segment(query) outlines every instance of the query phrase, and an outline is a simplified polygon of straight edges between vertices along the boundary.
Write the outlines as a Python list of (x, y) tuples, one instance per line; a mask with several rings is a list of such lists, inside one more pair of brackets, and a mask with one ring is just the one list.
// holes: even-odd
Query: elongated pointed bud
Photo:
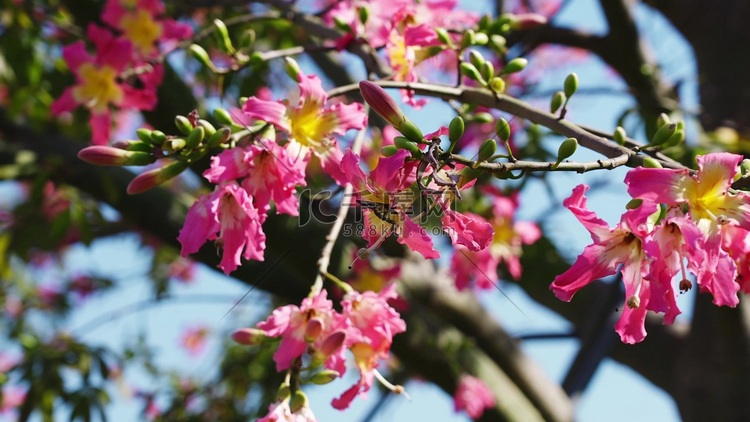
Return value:
[(206, 120), (200, 118), (197, 122), (198, 125), (204, 128), (205, 134), (205, 135), (210, 137), (211, 136), (215, 133), (216, 133), (216, 129), (211, 123)]
[(276, 401), (281, 402), (288, 399), (291, 395), (291, 388), (286, 384), (281, 384), (277, 392), (276, 399)]
[(357, 9), (358, 13), (359, 20), (363, 25), (366, 24), (369, 18), (370, 12), (369, 7), (365, 6), (361, 6)]
[(652, 142), (648, 145), (653, 146), (658, 146), (664, 144), (675, 132), (677, 128), (677, 124), (673, 123), (669, 123), (660, 127), (655, 134), (652, 140)]
[(146, 128), (140, 128), (136, 130), (136, 134), (138, 138), (144, 142), (148, 143), (152, 143), (151, 136), (151, 130)]
[(519, 57), (511, 60), (503, 67), (502, 72), (504, 74), (510, 74), (518, 72), (524, 69), (528, 65), (528, 60), (524, 58)]
[(578, 145), (577, 139), (572, 137), (564, 140), (559, 146), (558, 151), (556, 162), (552, 167), (553, 169), (558, 167), (561, 162), (566, 159), (573, 155), (577, 149)]
[(174, 154), (182, 150), (186, 147), (187, 143), (186, 139), (177, 137), (170, 137), (163, 143), (162, 147), (163, 151), (168, 154)]
[(389, 145), (382, 147), (380, 150), (382, 155), (386, 157), (389, 157), (394, 155), (398, 152), (399, 148), (395, 145)]
[(422, 152), (418, 144), (414, 142), (409, 140), (405, 137), (401, 136), (396, 136), (394, 139), (394, 144), (397, 148), (406, 150), (410, 152), (413, 156), (419, 156)]
[(212, 71), (215, 71), (216, 69), (207, 52), (202, 46), (196, 44), (192, 44), (189, 48), (191, 55), (202, 64)]
[(150, 164), (156, 161), (155, 157), (149, 153), (136, 151), (129, 151), (109, 146), (89, 146), (78, 152), (78, 157), (87, 163), (104, 166), (140, 166)]
[(210, 148), (215, 148), (223, 144), (228, 141), (231, 135), (231, 129), (227, 127), (223, 127), (215, 132), (214, 134), (210, 136), (206, 144)]
[(664, 149), (679, 145), (684, 141), (686, 136), (685, 133), (684, 121), (679, 121), (675, 124), (677, 125), (674, 133), (660, 146)]
[(192, 150), (198, 147), (203, 141), (205, 137), (205, 130), (203, 127), (199, 126), (193, 129), (188, 136), (187, 139), (186, 149)]
[(472, 29), (467, 29), (463, 34), (461, 40), (461, 48), (464, 49), (475, 44), (476, 34)]
[(214, 19), (213, 23), (215, 30), (215, 37), (217, 41), (218, 47), (224, 52), (230, 54), (234, 54), (235, 50), (230, 39), (228, 30), (224, 22), (219, 19)]
[(317, 373), (310, 378), (310, 382), (317, 385), (323, 385), (327, 384), (331, 382), (340, 376), (339, 372), (332, 370), (322, 370)]
[(476, 81), (480, 83), (486, 84), (479, 71), (473, 64), (466, 62), (462, 62), (460, 65), (461, 74), (470, 79)]
[(438, 39), (444, 44), (450, 47), (453, 44), (452, 39), (450, 35), (446, 29), (441, 27), (439, 27), (434, 29)]
[(490, 35), (489, 45), (493, 50), (499, 54), (503, 54), (506, 52), (507, 48), (506, 49), (507, 42), (506, 38), (501, 35), (497, 34)]
[(285, 63), (284, 64), (287, 75), (295, 81), (299, 81), (302, 73), (301, 69), (299, 65), (293, 58), (289, 57), (284, 58)]
[(343, 345), (346, 338), (346, 333), (343, 331), (336, 331), (325, 338), (318, 349), (313, 354), (311, 361), (311, 366), (314, 367), (322, 365), (328, 358), (339, 350)]
[(646, 168), (663, 168), (663, 167), (657, 160), (652, 157), (645, 157), (643, 160), (643, 167)]
[(141, 193), (151, 189), (177, 176), (189, 167), (188, 163), (181, 161), (177, 161), (160, 168), (149, 170), (138, 175), (130, 182), (127, 188), (127, 193), (131, 195)]
[(222, 108), (216, 108), (213, 113), (214, 119), (220, 124), (229, 126), (236, 125), (230, 113), (226, 110)]
[(266, 334), (262, 330), (255, 328), (243, 328), (237, 330), (231, 334), (231, 338), (236, 342), (240, 344), (247, 345), (255, 345), (259, 344), (266, 338)]
[(486, 60), (485, 59), (482, 55), (481, 53), (476, 50), (470, 50), (468, 55), (469, 59), (469, 62), (478, 69), (484, 64)]
[(485, 161), (494, 155), (497, 147), (497, 142), (493, 139), (487, 139), (481, 144), (477, 154), (477, 162), (480, 163)]
[(300, 390), (296, 390), (290, 402), (289, 406), (292, 413), (293, 414), (308, 406), (308, 400), (307, 396), (304, 392)]
[(151, 154), (153, 153), (154, 147), (150, 142), (144, 142), (140, 140), (125, 140), (123, 141), (117, 141), (112, 144), (112, 147), (129, 151), (134, 151), (143, 152)]
[(475, 35), (474, 44), (477, 45), (484, 46), (482, 45), (487, 45), (489, 41), (489, 38), (487, 34), (482, 32), (476, 32)]
[(508, 121), (501, 117), (496, 122), (495, 128), (495, 132), (500, 140), (506, 142), (509, 140), (511, 133), (510, 125)]
[(576, 73), (570, 73), (566, 78), (564, 82), (564, 93), (567, 98), (572, 97), (578, 89), (579, 81), (578, 77)]
[(388, 95), (386, 91), (376, 84), (369, 81), (361, 81), (359, 84), (360, 91), (363, 98), (372, 109), (394, 127), (398, 130), (407, 119), (404, 114), (392, 98)]
[(741, 163), (740, 164), (740, 171), (743, 176), (749, 174), (750, 172), (750, 159), (743, 159)]
[(564, 103), (566, 99), (565, 94), (565, 93), (561, 91), (556, 91), (551, 98), (550, 105), (550, 112), (552, 113), (556, 113)]
[(616, 143), (620, 145), (624, 145), (627, 139), (627, 135), (625, 129), (618, 125), (613, 134), (613, 139)]
[(672, 123), (672, 122), (669, 116), (665, 113), (660, 113), (658, 117), (657, 118), (656, 125), (659, 127)]
[(495, 71), (494, 66), (491, 61), (485, 61), (479, 69), (480, 71), (481, 76), (486, 80), (491, 80), (493, 79), (495, 75)]
[(397, 130), (406, 138), (413, 142), (419, 143), (424, 142), (424, 137), (420, 129), (413, 123), (408, 119), (403, 122)]
[(151, 141), (154, 145), (161, 146), (162, 146), (167, 139), (167, 135), (162, 132), (158, 130), (155, 130), (151, 132)]
[(455, 116), (451, 121), (449, 125), (449, 131), (448, 136), (451, 143), (455, 143), (462, 137), (465, 130), (465, 122), (461, 116)]
[(178, 114), (175, 118), (175, 125), (179, 131), (185, 135), (189, 135), (193, 130), (193, 126), (187, 117)]

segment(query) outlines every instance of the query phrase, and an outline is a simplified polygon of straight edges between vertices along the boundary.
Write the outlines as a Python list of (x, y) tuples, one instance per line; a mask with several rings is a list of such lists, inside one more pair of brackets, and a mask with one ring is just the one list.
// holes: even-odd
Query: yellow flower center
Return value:
[(134, 10), (134, 12), (123, 17), (120, 24), (126, 37), (131, 41), (137, 50), (144, 54), (149, 53), (154, 47), (155, 42), (159, 39), (162, 34), (163, 29), (161, 24), (154, 20), (152, 15), (147, 10)]
[(116, 70), (108, 66), (97, 67), (91, 63), (85, 63), (79, 67), (79, 76), (82, 82), (73, 89), (73, 97), (80, 103), (84, 104), (89, 108), (96, 113), (104, 112), (110, 103), (118, 104), (122, 99), (123, 95), (122, 90), (117, 83), (117, 75)]
[(290, 109), (288, 112), (288, 117), (290, 121), (292, 136), (296, 142), (304, 146), (313, 148), (317, 150), (323, 149), (327, 149), (327, 145), (325, 141), (330, 133), (335, 129), (337, 123), (332, 113), (322, 114), (318, 104), (313, 103), (311, 104), (306, 104), (298, 110)]
[(722, 188), (718, 183), (706, 183), (702, 184), (699, 182), (691, 180), (686, 190), (688, 202), (691, 206), (691, 213), (697, 220), (704, 219), (714, 221), (725, 212), (722, 210), (726, 208), (727, 197)]

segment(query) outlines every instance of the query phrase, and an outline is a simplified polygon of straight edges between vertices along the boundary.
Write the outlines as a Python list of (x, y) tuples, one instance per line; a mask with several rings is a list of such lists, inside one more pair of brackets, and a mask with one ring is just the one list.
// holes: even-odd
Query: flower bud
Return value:
[(311, 366), (313, 367), (321, 365), (332, 355), (338, 351), (343, 345), (346, 339), (346, 335), (344, 331), (337, 331), (327, 336), (320, 346), (313, 354), (311, 362)]
[(418, 143), (424, 142), (424, 137), (420, 129), (413, 123), (409, 119), (403, 121), (400, 126), (397, 130), (405, 137), (411, 141)]
[(475, 50), (471, 50), (468, 55), (469, 59), (469, 62), (478, 69), (482, 66), (482, 64), (486, 61), (482, 55), (482, 54)]
[(500, 77), (494, 77), (490, 79), (489, 85), (490, 89), (496, 93), (503, 93), (505, 90), (506, 84), (504, 79)]
[(198, 126), (193, 129), (190, 133), (187, 138), (187, 142), (186, 147), (188, 150), (192, 150), (198, 147), (205, 138), (205, 130), (202, 126)]
[(560, 145), (558, 149), (557, 158), (556, 162), (552, 167), (553, 169), (558, 167), (561, 162), (566, 159), (573, 155), (577, 149), (578, 145), (577, 139), (572, 137), (564, 140)]
[(187, 117), (178, 114), (175, 118), (175, 125), (179, 131), (185, 135), (188, 135), (193, 130), (193, 126)]
[(626, 141), (627, 137), (627, 135), (625, 129), (618, 125), (613, 135), (613, 139), (616, 143), (620, 145), (624, 145)]
[(556, 113), (560, 108), (566, 100), (565, 93), (561, 91), (556, 91), (551, 98), (550, 105), (550, 113)]
[(368, 7), (366, 6), (361, 6), (357, 9), (358, 13), (359, 21), (364, 25), (366, 24), (369, 18), (370, 11)]
[(505, 54), (507, 42), (506, 38), (501, 35), (494, 34), (490, 36), (489, 42), (489, 46), (496, 52), (500, 54)]
[(154, 148), (149, 142), (144, 142), (140, 140), (126, 140), (122, 141), (117, 141), (112, 144), (112, 147), (129, 151), (133, 151), (144, 152), (151, 154)]
[(476, 179), (484, 173), (484, 171), (479, 169), (474, 169), (467, 166), (462, 169), (459, 174), (459, 180), (457, 183), (457, 188), (461, 189), (462, 188), (470, 183)]
[(505, 119), (501, 117), (496, 122), (495, 128), (495, 132), (500, 140), (506, 143), (509, 139), (511, 134), (510, 126), (509, 122)]
[(228, 141), (231, 135), (231, 129), (227, 127), (223, 127), (215, 132), (214, 134), (210, 136), (206, 144), (210, 148), (215, 148), (223, 144)]
[(308, 400), (307, 396), (304, 392), (300, 390), (296, 390), (290, 402), (290, 409), (293, 414), (308, 406)]
[(444, 44), (448, 46), (452, 46), (452, 40), (450, 36), (450, 35), (446, 29), (441, 27), (438, 27), (434, 29), (438, 39)]
[(685, 136), (684, 121), (679, 121), (675, 124), (677, 125), (674, 133), (662, 144), (662, 148), (664, 149), (679, 145), (685, 140)]
[(255, 328), (242, 328), (235, 331), (231, 334), (231, 338), (236, 342), (243, 345), (255, 345), (259, 344), (262, 340), (266, 338), (266, 334), (262, 330)]
[(211, 123), (206, 120), (200, 118), (197, 122), (198, 125), (204, 128), (205, 134), (205, 135), (210, 137), (211, 136), (215, 133), (216, 133), (216, 129)]
[(222, 108), (216, 108), (213, 113), (214, 118), (219, 124), (230, 126), (236, 124), (232, 118), (231, 114), (226, 110)]
[(422, 152), (417, 143), (413, 142), (402, 136), (396, 136), (394, 139), (394, 144), (397, 148), (402, 149), (409, 151), (412, 155), (417, 156), (421, 155)]
[(497, 142), (493, 139), (486, 139), (480, 146), (479, 150), (477, 154), (477, 162), (479, 163), (483, 162), (487, 160), (494, 155), (497, 147)]
[(378, 85), (369, 81), (361, 81), (359, 84), (360, 91), (364, 100), (369, 104), (372, 109), (398, 130), (406, 119), (406, 117), (392, 98)]
[(191, 55), (195, 58), (202, 64), (212, 71), (215, 71), (216, 69), (209, 56), (205, 49), (201, 46), (196, 44), (192, 44), (189, 48)]
[(222, 51), (229, 54), (234, 54), (235, 50), (232, 44), (231, 40), (229, 36), (228, 30), (224, 22), (219, 19), (214, 19), (213, 23), (215, 30), (215, 36), (219, 48)]
[(341, 376), (338, 371), (331, 370), (325, 369), (327, 370), (322, 370), (311, 377), (309, 381), (314, 384), (319, 385), (324, 385), (329, 383)]
[(511, 24), (511, 29), (516, 30), (521, 30), (534, 28), (543, 25), (547, 23), (547, 18), (541, 14), (533, 13), (522, 13), (517, 15), (516, 13), (515, 18)]
[(319, 317), (314, 317), (309, 320), (305, 328), (305, 332), (304, 336), (306, 341), (312, 342), (320, 336), (323, 331), (324, 327), (323, 321)]
[(158, 130), (155, 130), (151, 132), (151, 141), (154, 145), (161, 146), (167, 139), (167, 135), (162, 132)]
[(476, 81), (480, 83), (486, 83), (479, 72), (479, 71), (473, 64), (466, 62), (462, 62), (460, 65), (460, 70), (461, 74), (470, 79)]
[(291, 395), (291, 389), (288, 384), (281, 384), (277, 392), (276, 401), (281, 402), (288, 399)]
[(381, 148), (380, 151), (383, 156), (388, 157), (395, 155), (398, 151), (398, 147), (394, 145), (388, 145)]
[(475, 34), (474, 45), (484, 45), (488, 44), (489, 38), (487, 34), (482, 32), (476, 32)]
[(81, 160), (91, 164), (106, 166), (140, 166), (150, 164), (156, 161), (155, 157), (149, 153), (136, 151), (129, 151), (109, 146), (90, 146), (79, 151), (78, 156)]
[(463, 34), (461, 40), (461, 48), (464, 49), (470, 46), (475, 44), (475, 40), (476, 34), (472, 29), (467, 29)]
[(750, 159), (743, 159), (740, 164), (740, 171), (743, 176), (748, 174), (749, 172), (750, 174)]
[(520, 57), (511, 60), (503, 67), (502, 74), (510, 74), (518, 72), (524, 69), (528, 65), (528, 60), (524, 58)]
[(646, 168), (663, 168), (663, 167), (657, 160), (652, 157), (645, 157), (643, 160), (643, 167)]
[(289, 77), (295, 81), (299, 81), (302, 71), (299, 65), (293, 58), (289, 57), (284, 57), (284, 62), (285, 70)]
[(660, 127), (655, 134), (651, 141), (650, 146), (658, 146), (664, 144), (675, 132), (677, 128), (677, 124), (673, 123), (667, 123)]
[(578, 89), (579, 81), (578, 77), (576, 73), (570, 73), (566, 78), (564, 82), (564, 93), (567, 98), (572, 97)]
[(669, 116), (665, 113), (660, 113), (658, 117), (657, 118), (656, 125), (659, 127), (672, 123), (672, 122)]
[(476, 123), (488, 123), (493, 122), (494, 118), (490, 113), (486, 112), (476, 112), (478, 113), (474, 113), (472, 117), (472, 121)]
[(482, 76), (485, 80), (489, 80), (493, 79), (495, 75), (495, 71), (494, 66), (491, 61), (485, 61), (479, 69)]
[(149, 170), (138, 175), (130, 182), (127, 188), (127, 193), (131, 195), (144, 192), (153, 188), (175, 177), (188, 168), (188, 163), (181, 161), (175, 161), (175, 162), (160, 168)]
[(136, 134), (138, 138), (144, 142), (149, 143), (151, 143), (151, 130), (146, 128), (140, 128), (136, 130)]
[(162, 148), (166, 154), (174, 154), (184, 149), (188, 142), (185, 139), (177, 137), (170, 137), (163, 143)]
[(465, 124), (463, 118), (460, 116), (455, 116), (451, 121), (449, 125), (449, 131), (448, 136), (450, 141), (452, 145), (456, 142), (462, 137), (465, 130)]

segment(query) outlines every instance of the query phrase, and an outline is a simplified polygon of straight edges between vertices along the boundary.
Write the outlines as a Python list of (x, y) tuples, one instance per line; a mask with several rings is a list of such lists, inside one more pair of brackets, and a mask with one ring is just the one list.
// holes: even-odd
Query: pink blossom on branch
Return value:
[(494, 407), (497, 404), (493, 393), (481, 379), (468, 375), (463, 374), (459, 379), (454, 398), (454, 408), (456, 412), (465, 411), (470, 418), (477, 419), (483, 415), (485, 409)]
[(287, 101), (270, 101), (251, 96), (243, 106), (243, 112), (251, 118), (264, 121), (285, 132), (290, 142), (286, 147), (291, 156), (306, 160), (312, 152), (320, 159), (322, 169), (341, 185), (347, 182), (339, 166), (343, 154), (333, 135), (343, 135), (350, 129), (363, 129), (367, 124), (367, 117), (360, 103), (325, 105), (328, 99), (327, 94), (323, 89), (321, 81), (317, 76), (300, 73), (298, 77), (300, 93), (297, 105), (292, 105)]

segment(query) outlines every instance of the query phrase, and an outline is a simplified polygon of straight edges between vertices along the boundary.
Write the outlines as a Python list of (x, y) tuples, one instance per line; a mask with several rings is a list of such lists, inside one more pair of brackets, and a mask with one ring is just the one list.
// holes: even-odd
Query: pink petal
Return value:
[(586, 185), (582, 184), (575, 187), (571, 196), (563, 201), (563, 205), (568, 208), (587, 230), (591, 233), (592, 239), (596, 242), (608, 237), (610, 229), (607, 223), (603, 220), (597, 217), (595, 213), (587, 208), (587, 199), (584, 194), (590, 187)]
[(80, 40), (63, 48), (62, 53), (64, 60), (73, 73), (77, 73), (79, 68), (82, 64), (92, 62), (93, 59), (86, 50), (85, 43)]
[(288, 120), (286, 118), (286, 113), (287, 107), (283, 104), (279, 102), (262, 100), (255, 97), (250, 97), (245, 103), (242, 108), (243, 112), (248, 116), (253, 119), (266, 121), (280, 129), (287, 131), (291, 130)]
[(562, 274), (557, 276), (550, 287), (553, 292), (560, 300), (569, 301), (578, 290), (597, 279), (614, 274), (617, 266), (619, 262), (615, 260), (607, 260), (607, 256), (605, 255), (606, 245), (597, 244), (593, 244), (586, 247), (582, 254), (580, 254), (575, 262), (567, 271)]
[(628, 172), (624, 180), (628, 187), (628, 193), (634, 198), (638, 198), (657, 203), (664, 203), (670, 205), (674, 205), (686, 200), (682, 186), (690, 178), (688, 169), (659, 169), (639, 167)]
[(347, 131), (352, 129), (357, 130), (361, 129), (367, 126), (368, 119), (366, 114), (364, 112), (362, 104), (358, 103), (345, 104), (341, 103), (337, 103), (324, 111), (324, 114), (331, 114), (335, 116), (336, 125), (333, 132), (340, 135), (344, 135)]
[(109, 143), (111, 130), (111, 117), (108, 108), (103, 113), (96, 113), (92, 112), (90, 118), (89, 123), (92, 129), (92, 143), (95, 145), (105, 145)]
[(219, 224), (216, 213), (216, 200), (215, 195), (203, 195), (198, 198), (188, 210), (183, 227), (178, 236), (178, 240), (181, 245), (181, 256), (186, 257), (190, 254), (198, 251), (208, 238), (220, 230)]
[(75, 99), (73, 93), (73, 87), (67, 87), (63, 92), (60, 97), (55, 100), (51, 105), (50, 110), (53, 115), (58, 115), (62, 113), (71, 111), (75, 109), (78, 105), (78, 103)]
[(369, 192), (367, 181), (367, 177), (359, 165), (360, 160), (358, 155), (354, 154), (349, 148), (341, 159), (340, 169), (347, 179), (353, 186), (355, 191), (360, 192)]
[(161, 21), (163, 30), (162, 39), (168, 39), (181, 40), (189, 38), (193, 35), (193, 30), (192, 26), (186, 23), (178, 22), (172, 19), (165, 19)]
[(124, 108), (133, 108), (141, 110), (152, 110), (156, 105), (158, 101), (155, 90), (136, 89), (129, 85), (121, 84), (120, 86), (123, 92), (122, 100), (117, 105)]
[(427, 259), (432, 259), (439, 258), (440, 256), (439, 252), (434, 249), (432, 239), (427, 233), (425, 229), (414, 222), (409, 218), (405, 216), (403, 224), (403, 235), (398, 239), (400, 243), (406, 244), (412, 250), (420, 253)]

